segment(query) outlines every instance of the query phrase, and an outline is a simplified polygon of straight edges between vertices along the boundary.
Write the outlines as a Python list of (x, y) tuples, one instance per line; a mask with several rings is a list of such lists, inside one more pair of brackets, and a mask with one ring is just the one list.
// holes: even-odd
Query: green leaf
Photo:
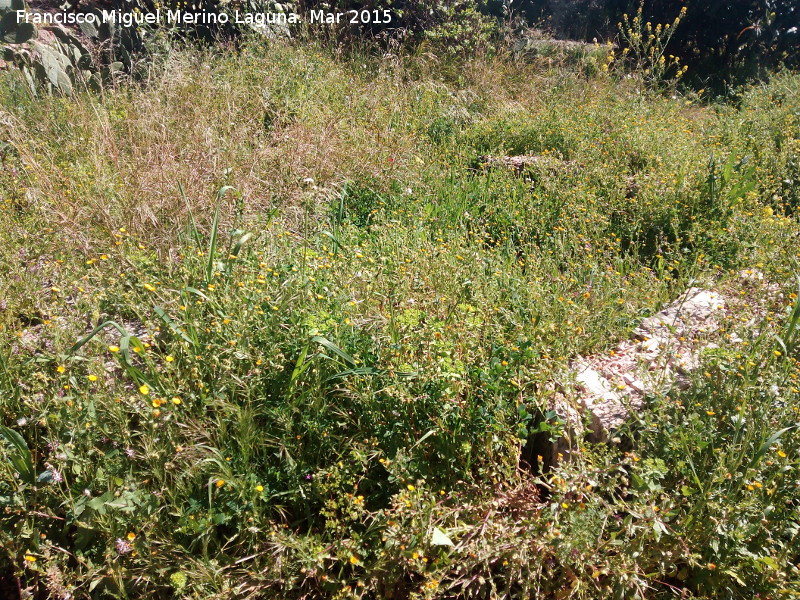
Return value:
[(450, 538), (439, 528), (435, 527), (432, 534), (430, 543), (434, 546), (449, 546), (453, 548), (454, 544)]
[(438, 432), (438, 429), (431, 429), (422, 436), (420, 438), (411, 448), (412, 449), (416, 448), (418, 446), (424, 441)]
[(34, 484), (36, 480), (32, 457), (31, 453), (23, 437), (17, 432), (0, 425), (0, 437), (4, 438), (12, 448), (8, 455), (8, 459), (14, 470), (18, 473), (21, 480), (29, 484)]
[(292, 373), (289, 384), (291, 389), (293, 388), (301, 375), (310, 365), (311, 363), (305, 361), (309, 348), (308, 343), (303, 349), (296, 362), (295, 367)]
[(787, 427), (775, 433), (766, 440), (761, 446), (758, 451), (754, 456), (749, 467), (751, 468), (757, 464), (762, 457), (766, 455), (772, 445), (773, 445), (787, 432), (800, 427), (800, 423)]
[(228, 191), (235, 189), (231, 186), (222, 186), (217, 194), (214, 218), (213, 219), (211, 236), (208, 251), (208, 258), (206, 266), (206, 279), (208, 282), (212, 282), (214, 259), (216, 253), (218, 238), (219, 214), (219, 206), (222, 199)]
[(93, 22), (82, 21), (79, 25), (82, 33), (88, 37), (96, 38), (100, 35), (96, 26)]
[(216, 251), (218, 231), (219, 209), (219, 204), (217, 203), (214, 216), (212, 223), (212, 227), (211, 236), (207, 253), (208, 257), (206, 267), (206, 281), (211, 283), (214, 269), (214, 258)]
[(353, 357), (344, 351), (335, 344), (323, 337), (319, 336), (314, 336), (311, 341), (321, 345), (340, 358), (346, 363), (352, 367), (355, 367), (357, 363)]
[(36, 29), (32, 23), (17, 22), (17, 17), (15, 12), (11, 12), (4, 15), (0, 21), (0, 39), (5, 42), (11, 44), (23, 44), (36, 36)]
[(195, 346), (195, 342), (184, 333), (180, 329), (172, 320), (166, 313), (165, 311), (158, 306), (154, 306), (154, 310), (164, 323), (168, 325), (173, 332), (185, 341)]
[(210, 302), (211, 300), (208, 296), (199, 290), (193, 287), (189, 286), (188, 286), (184, 288), (184, 291), (194, 294)]
[(231, 252), (231, 256), (238, 257), (243, 246), (248, 240), (252, 238), (253, 234), (251, 233), (246, 233), (240, 237)]
[(111, 326), (117, 329), (123, 337), (127, 337), (128, 335), (126, 330), (121, 326), (113, 321), (109, 320), (104, 322), (99, 325), (90, 333), (71, 347), (67, 352), (68, 355), (72, 355), (79, 349), (97, 335), (101, 331), (107, 327)]
[(321, 232), (320, 235), (329, 238), (333, 243), (336, 247), (344, 251), (348, 250), (339, 240), (335, 235), (330, 232), (326, 230)]
[(742, 586), (746, 586), (747, 585), (737, 573), (731, 569), (727, 569), (723, 571), (723, 572), (735, 580), (738, 584)]
[(0, 0), (0, 14), (4, 14), (10, 11), (23, 10), (25, 7), (23, 0)]

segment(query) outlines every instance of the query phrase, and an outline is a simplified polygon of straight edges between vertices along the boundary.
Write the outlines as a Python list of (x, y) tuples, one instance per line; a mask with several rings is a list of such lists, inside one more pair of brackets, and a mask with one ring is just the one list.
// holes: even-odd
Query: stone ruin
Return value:
[(607, 441), (614, 431), (627, 421), (632, 412), (644, 410), (647, 396), (662, 394), (673, 388), (686, 389), (690, 383), (689, 374), (700, 366), (700, 353), (716, 346), (708, 337), (719, 329), (726, 306), (725, 297), (713, 291), (692, 287), (658, 313), (640, 322), (630, 339), (624, 340), (608, 353), (576, 358), (570, 363), (568, 371), (555, 383), (557, 390), (548, 408), (556, 412), (565, 424), (566, 436), (552, 442), (541, 433), (527, 452), (533, 458), (539, 455), (546, 468), (568, 457), (572, 449), (585, 439), (594, 442)]

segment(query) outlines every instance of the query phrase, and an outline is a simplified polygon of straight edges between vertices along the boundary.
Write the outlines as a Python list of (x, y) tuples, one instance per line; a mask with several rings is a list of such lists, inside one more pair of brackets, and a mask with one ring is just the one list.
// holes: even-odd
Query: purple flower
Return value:
[(119, 555), (127, 554), (131, 552), (133, 548), (129, 543), (121, 538), (117, 538), (115, 547)]
[(51, 476), (51, 481), (56, 484), (63, 482), (63, 476), (54, 466), (49, 463), (44, 463), (47, 469)]

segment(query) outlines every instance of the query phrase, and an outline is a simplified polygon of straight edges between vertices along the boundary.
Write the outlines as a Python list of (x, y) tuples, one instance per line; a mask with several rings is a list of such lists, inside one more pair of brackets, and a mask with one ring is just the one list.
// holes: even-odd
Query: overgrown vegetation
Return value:
[(632, 16), (642, 7), (644, 23), (669, 23), (681, 9), (686, 10), (684, 24), (677, 30), (668, 50), (690, 68), (688, 77), (695, 89), (714, 89), (718, 92), (733, 93), (739, 84), (759, 78), (764, 79), (773, 71), (782, 67), (797, 68), (800, 58), (800, 31), (798, 27), (798, 6), (794, 0), (739, 0), (732, 2), (721, 0), (687, 0), (680, 2), (664, 0), (538, 0), (527, 0), (521, 4), (530, 21), (538, 16), (557, 36), (587, 40), (615, 38), (626, 15)]
[[(551, 56), (523, 63), (501, 56), (452, 62), (427, 54), (338, 54), (311, 44), (249, 40), (238, 53), (176, 47), (138, 85), (109, 87), (96, 95), (33, 98), (13, 73), (2, 82), (0, 191), (0, 562), (10, 581), (39, 598), (637, 598), (778, 598), (800, 593), (798, 393), (798, 153), (800, 149), (800, 77), (786, 73), (742, 92), (740, 105), (703, 104), (693, 95), (662, 96), (612, 67), (602, 54), (580, 54), (577, 64)], [(548, 412), (555, 381), (578, 354), (608, 351), (641, 320), (691, 285), (709, 285), (736, 299), (724, 327), (728, 342), (707, 352), (689, 390), (667, 389), (617, 434), (631, 446), (583, 444), (571, 461), (540, 475), (519, 460), (524, 444), (539, 431), (560, 435), (558, 416)], [(543, 160), (523, 173), (481, 168), (481, 155), (536, 154)]]

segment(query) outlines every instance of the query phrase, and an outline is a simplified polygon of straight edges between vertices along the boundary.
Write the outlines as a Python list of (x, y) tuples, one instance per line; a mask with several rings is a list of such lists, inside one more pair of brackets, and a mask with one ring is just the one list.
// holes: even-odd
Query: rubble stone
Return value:
[[(647, 396), (665, 392), (674, 386), (684, 389), (689, 385), (689, 374), (700, 366), (700, 353), (713, 345), (707, 336), (719, 329), (719, 318), (725, 307), (725, 300), (719, 293), (699, 288), (691, 288), (655, 315), (642, 321), (634, 331), (632, 339), (623, 341), (608, 354), (577, 358), (570, 363), (569, 371), (561, 383), (563, 393), (555, 396), (553, 408), (567, 424), (569, 438), (576, 440), (587, 438), (591, 441), (604, 441), (629, 418), (632, 411), (641, 411), (645, 406)], [(557, 454), (566, 455), (574, 442), (560, 440), (551, 453), (553, 462), (557, 462)]]

